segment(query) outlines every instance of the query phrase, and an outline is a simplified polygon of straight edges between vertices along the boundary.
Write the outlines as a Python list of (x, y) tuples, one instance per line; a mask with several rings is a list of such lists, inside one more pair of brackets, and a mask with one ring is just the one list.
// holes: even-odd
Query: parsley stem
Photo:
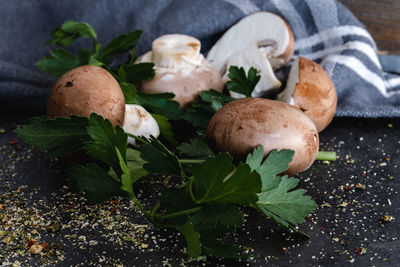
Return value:
[(206, 160), (202, 159), (179, 159), (178, 161), (182, 164), (199, 164), (204, 162)]
[(154, 216), (160, 219), (168, 219), (176, 217), (183, 215), (185, 215), (197, 212), (201, 210), (203, 208), (201, 207), (197, 207), (195, 208), (189, 209), (174, 213), (169, 214), (162, 216)]
[(160, 207), (160, 203), (161, 205), (160, 201), (158, 202), (157, 203), (153, 208), (150, 215), (151, 215), (152, 219), (153, 218), (155, 214)]
[(334, 162), (336, 159), (336, 154), (335, 152), (323, 151), (319, 151), (316, 157), (316, 160), (326, 161), (330, 161)]
[(129, 194), (131, 198), (135, 204), (139, 209), (146, 217), (152, 221), (152, 217), (149, 211), (148, 211), (144, 208), (136, 197), (134, 193), (131, 193)]

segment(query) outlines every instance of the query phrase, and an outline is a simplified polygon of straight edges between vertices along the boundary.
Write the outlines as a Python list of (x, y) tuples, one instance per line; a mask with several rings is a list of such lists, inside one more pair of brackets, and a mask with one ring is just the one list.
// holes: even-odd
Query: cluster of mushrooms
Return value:
[[(287, 174), (293, 174), (301, 172), (309, 168), (315, 160), (319, 147), (318, 133), (327, 127), (335, 115), (337, 99), (335, 88), (330, 78), (320, 65), (306, 58), (298, 57), (294, 60), (284, 89), (280, 91), (282, 83), (275, 75), (275, 71), (287, 65), (292, 59), (294, 48), (294, 37), (288, 24), (280, 16), (267, 12), (259, 12), (244, 18), (227, 30), (209, 52), (206, 59), (200, 52), (200, 41), (196, 38), (180, 34), (164, 35), (153, 41), (152, 50), (137, 59), (136, 63), (152, 61), (155, 65), (155, 76), (152, 80), (144, 82), (140, 85), (140, 90), (149, 93), (173, 92), (176, 100), (183, 109), (197, 98), (200, 92), (213, 88), (221, 93), (228, 79), (227, 71), (231, 65), (242, 67), (247, 71), (251, 67), (258, 69), (261, 77), (250, 99), (235, 93), (230, 94), (238, 99), (227, 104), (217, 111), (210, 121), (207, 130), (207, 140), (211, 148), (216, 152), (229, 152), (236, 160), (243, 160), (256, 146), (263, 145), (266, 156), (272, 149), (293, 149), (295, 153)], [(88, 116), (93, 112), (97, 113), (110, 120), (114, 126), (119, 125), (128, 133), (139, 136), (158, 136), (160, 131), (156, 121), (142, 106), (125, 104), (123, 93), (114, 77), (104, 69), (96, 66), (81, 66), (66, 73), (57, 81), (50, 94), (46, 113), (50, 117), (77, 115)], [(279, 93), (276, 100), (261, 98), (271, 93)]]

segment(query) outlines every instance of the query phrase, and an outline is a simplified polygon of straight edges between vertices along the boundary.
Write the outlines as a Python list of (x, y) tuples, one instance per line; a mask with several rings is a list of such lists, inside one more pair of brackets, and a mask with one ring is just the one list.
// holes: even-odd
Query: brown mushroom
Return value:
[(48, 117), (68, 117), (71, 115), (79, 115), (89, 117), (91, 113), (96, 113), (109, 120), (114, 126), (119, 125), (123, 125), (125, 113), (125, 101), (123, 93), (118, 83), (110, 73), (103, 68), (91, 65), (76, 67), (63, 75), (56, 83), (52, 89), (49, 96), (46, 113)]
[(321, 66), (311, 60), (299, 56), (294, 62), (290, 71), (289, 76), (285, 90), (278, 96), (278, 100), (294, 105), (301, 109), (315, 124), (319, 133), (326, 128), (332, 120), (336, 111), (337, 101), (337, 97), (335, 87), (329, 76)]
[(175, 94), (175, 100), (180, 103), (180, 107), (184, 107), (195, 99), (199, 93), (205, 90), (214, 89), (218, 91), (223, 91), (223, 82), (219, 73), (204, 57), (200, 52), (200, 41), (193, 37), (180, 34), (168, 34), (160, 37), (154, 40), (151, 51), (142, 56), (137, 59), (136, 63), (145, 62), (153, 62), (155, 65), (155, 77), (151, 80), (144, 82), (140, 87), (141, 91), (149, 93), (160, 93), (171, 92)]
[(207, 130), (207, 140), (211, 148), (216, 152), (228, 152), (237, 160), (244, 160), (250, 152), (260, 145), (263, 145), (265, 156), (274, 149), (290, 149), (295, 151), (292, 162), (289, 165), (288, 174), (293, 174), (301, 172), (309, 168), (315, 160), (319, 146), (319, 140), (318, 133), (312, 121), (297, 108), (288, 104), (278, 101), (259, 98), (246, 98), (233, 101), (227, 104), (217, 111), (210, 121)]

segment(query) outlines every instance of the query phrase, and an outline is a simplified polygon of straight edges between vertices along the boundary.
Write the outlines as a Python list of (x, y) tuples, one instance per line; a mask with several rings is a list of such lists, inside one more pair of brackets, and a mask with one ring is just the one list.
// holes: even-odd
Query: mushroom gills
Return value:
[(297, 84), (299, 81), (299, 58), (296, 58), (292, 65), (291, 69), (290, 70), (287, 82), (285, 89), (277, 96), (277, 100), (293, 105), (295, 105), (293, 94)]
[[(268, 93), (272, 93), (280, 88), (281, 83), (276, 77), (271, 66), (270, 62), (263, 57), (260, 52), (256, 45), (252, 45), (245, 50), (241, 51), (227, 59), (226, 67), (228, 70), (230, 66), (236, 66), (243, 67), (246, 72), (252, 67), (253, 67), (260, 71), (261, 76), (260, 80), (257, 84), (252, 93), (252, 97), (259, 97), (264, 95)], [(232, 97), (241, 98), (245, 97), (244, 95), (233, 92), (230, 93)], [(229, 73), (226, 72), (222, 79), (226, 82), (228, 79), (227, 74)]]

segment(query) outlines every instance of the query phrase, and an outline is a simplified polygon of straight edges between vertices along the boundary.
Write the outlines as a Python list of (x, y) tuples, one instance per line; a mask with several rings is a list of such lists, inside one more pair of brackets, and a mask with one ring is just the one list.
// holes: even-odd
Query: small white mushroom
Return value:
[(180, 103), (180, 107), (184, 107), (195, 99), (199, 93), (205, 90), (214, 89), (218, 91), (223, 91), (223, 84), (220, 73), (208, 62), (200, 52), (200, 41), (193, 37), (180, 34), (168, 34), (155, 39), (152, 45), (152, 51), (148, 52), (136, 60), (136, 63), (145, 62), (153, 62), (155, 65), (155, 76), (152, 80), (144, 82), (139, 89), (148, 93), (158, 93), (171, 92), (175, 94), (175, 100)]
[(268, 92), (277, 90), (281, 86), (281, 82), (275, 77), (273, 70), (278, 69), (286, 65), (290, 60), (293, 54), (294, 48), (294, 38), (291, 30), (288, 24), (279, 16), (269, 12), (258, 12), (244, 18), (230, 28), (217, 42), (211, 49), (208, 54), (207, 59), (220, 71), (223, 76), (225, 81), (227, 80), (226, 73), (231, 65), (236, 65), (244, 68), (247, 72), (250, 67), (254, 67), (260, 70), (261, 78), (251, 96), (258, 97)]
[[(132, 104), (126, 104), (125, 111), (125, 119), (123, 127), (123, 130), (127, 133), (137, 136), (141, 136), (148, 137), (152, 136), (157, 137), (160, 135), (160, 130), (158, 125), (156, 121), (151, 114), (142, 107), (138, 105)], [(135, 145), (135, 139), (128, 136), (128, 143)]]

